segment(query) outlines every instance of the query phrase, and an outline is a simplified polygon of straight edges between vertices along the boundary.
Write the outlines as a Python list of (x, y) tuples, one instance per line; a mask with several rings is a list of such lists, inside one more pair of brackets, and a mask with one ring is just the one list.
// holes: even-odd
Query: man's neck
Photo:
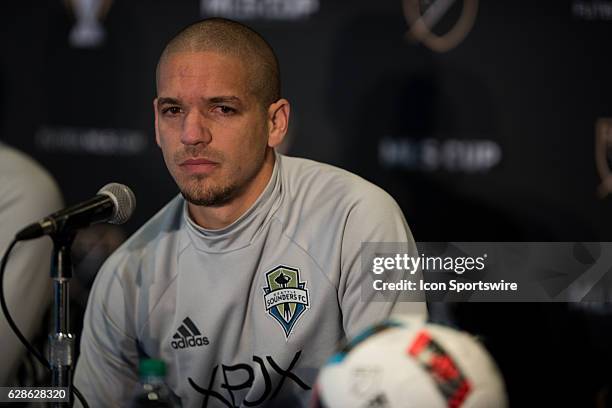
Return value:
[(221, 229), (233, 223), (252, 206), (262, 193), (266, 187), (272, 175), (275, 162), (275, 155), (273, 150), (269, 149), (264, 160), (264, 164), (259, 172), (255, 177), (248, 185), (245, 190), (241, 192), (227, 203), (217, 207), (203, 206), (188, 203), (189, 216), (200, 226), (207, 229)]

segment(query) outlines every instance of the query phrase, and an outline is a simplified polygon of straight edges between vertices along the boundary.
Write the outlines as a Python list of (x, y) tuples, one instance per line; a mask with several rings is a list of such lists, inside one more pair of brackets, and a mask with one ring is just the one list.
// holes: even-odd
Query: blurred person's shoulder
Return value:
[(31, 157), (20, 151), (0, 142), (0, 201), (7, 204), (13, 203), (18, 204), (18, 208), (23, 211), (39, 209), (44, 212), (40, 216), (46, 215), (51, 211), (59, 209), (62, 204), (60, 189), (50, 173)]

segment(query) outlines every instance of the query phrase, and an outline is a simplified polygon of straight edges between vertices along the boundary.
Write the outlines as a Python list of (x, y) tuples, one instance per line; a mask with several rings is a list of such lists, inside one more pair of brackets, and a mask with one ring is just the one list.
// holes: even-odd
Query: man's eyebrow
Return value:
[(214, 97), (208, 98), (209, 103), (224, 103), (228, 102), (241, 103), (241, 99), (236, 96), (218, 96)]
[[(209, 103), (215, 104), (232, 102), (234, 103), (241, 104), (242, 102), (240, 98), (236, 96), (217, 96), (204, 99)], [(158, 106), (167, 105), (179, 105), (182, 103), (178, 99), (170, 97), (158, 97), (157, 102)]]
[(159, 97), (157, 101), (158, 106), (162, 105), (167, 104), (179, 105), (180, 104), (179, 100), (169, 97)]

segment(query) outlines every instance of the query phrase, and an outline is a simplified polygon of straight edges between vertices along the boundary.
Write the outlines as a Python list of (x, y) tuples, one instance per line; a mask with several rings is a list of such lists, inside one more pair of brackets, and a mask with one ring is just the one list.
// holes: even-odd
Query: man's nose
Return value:
[(212, 136), (206, 120), (200, 112), (196, 110), (191, 110), (186, 116), (183, 125), (181, 137), (181, 143), (188, 145), (193, 145), (201, 143), (207, 144), (211, 142)]

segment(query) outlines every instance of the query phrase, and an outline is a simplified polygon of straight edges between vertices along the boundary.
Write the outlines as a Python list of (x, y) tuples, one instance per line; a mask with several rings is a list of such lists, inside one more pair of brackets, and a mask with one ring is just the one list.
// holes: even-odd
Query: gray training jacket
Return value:
[[(204, 230), (190, 219), (184, 199), (178, 195), (118, 249), (101, 268), (91, 292), (85, 317), (75, 383), (92, 407), (127, 406), (132, 389), (138, 381), (137, 369), (139, 358), (161, 358), (167, 363), (167, 384), (180, 399), (183, 407), (307, 407), (318, 370), (333, 353), (340, 340), (388, 316), (394, 310), (394, 302), (369, 302), (361, 296), (360, 250), (362, 242), (406, 242), (414, 248), (414, 241), (401, 211), (395, 201), (380, 188), (344, 170), (312, 161), (276, 154), (275, 168), (267, 187), (250, 209), (231, 225), (220, 230)], [(414, 312), (424, 314), (424, 304), (416, 303), (411, 305)]]

